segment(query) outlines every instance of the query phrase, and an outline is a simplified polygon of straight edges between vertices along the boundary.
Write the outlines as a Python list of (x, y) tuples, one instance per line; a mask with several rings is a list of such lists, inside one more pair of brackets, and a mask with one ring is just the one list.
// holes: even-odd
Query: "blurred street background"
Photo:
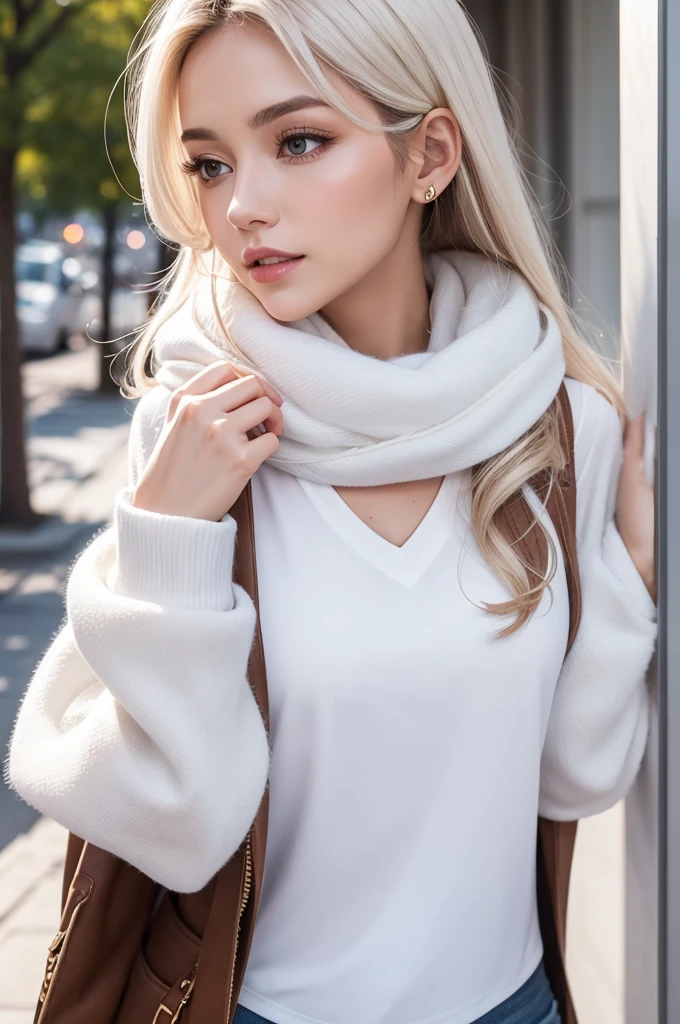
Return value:
[[(120, 77), (131, 44), (149, 7), (146, 0), (0, 0), (0, 602), (0, 731), (4, 753), (17, 706), (32, 671), (63, 618), (63, 586), (71, 560), (110, 516), (114, 489), (124, 481), (125, 449), (133, 403), (121, 395), (126, 353), (157, 294), (158, 282), (175, 254), (148, 226), (141, 202), (139, 179), (128, 147)], [(37, 815), (4, 787), (0, 791), (0, 850), (35, 821)]]
[[(127, 433), (133, 405), (117, 395), (98, 391), (99, 353), (92, 344), (43, 359), (25, 361), (23, 369), (27, 407), (29, 473), (33, 506), (49, 518), (31, 533), (1, 526), (0, 530), (0, 740), (4, 754), (18, 706), (34, 667), (64, 619), (64, 586), (69, 566), (93, 534), (109, 521), (115, 491), (126, 483)], [(66, 833), (60, 826), (43, 818), (4, 785), (0, 789), (0, 978), (0, 1024), (31, 1024), (45, 968), (46, 951), (59, 926), (62, 872)]]
[[(148, 9), (147, 0), (0, 0), (0, 738), (3, 761), (18, 707), (36, 665), (64, 619), (64, 591), (68, 570), (89, 539), (109, 522), (116, 490), (126, 482), (128, 428), (135, 404), (120, 395), (126, 352), (137, 328), (145, 322), (160, 279), (175, 254), (146, 224), (139, 184), (127, 143), (120, 76), (130, 45)], [(50, 942), (59, 926), (61, 878), (66, 834), (62, 828), (40, 816), (3, 784), (0, 797), (0, 1024), (32, 1023)]]

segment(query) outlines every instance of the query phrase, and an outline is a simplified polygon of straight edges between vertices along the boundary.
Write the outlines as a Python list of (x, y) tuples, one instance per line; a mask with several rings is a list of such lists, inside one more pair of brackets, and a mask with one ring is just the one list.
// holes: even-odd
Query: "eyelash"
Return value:
[[(303, 127), (299, 127), (283, 132), (275, 137), (280, 149), (288, 139), (298, 138), (312, 139), (323, 144), (309, 153), (296, 156), (291, 156), (287, 158), (289, 162), (296, 163), (314, 158), (326, 150), (333, 140), (331, 133), (323, 133), (319, 130), (312, 132)], [(204, 164), (208, 162), (225, 163), (214, 158), (192, 158), (181, 163), (181, 168), (187, 175), (197, 175), (203, 184), (209, 185), (213, 182), (219, 180), (222, 176), (215, 178), (204, 178), (201, 173)]]

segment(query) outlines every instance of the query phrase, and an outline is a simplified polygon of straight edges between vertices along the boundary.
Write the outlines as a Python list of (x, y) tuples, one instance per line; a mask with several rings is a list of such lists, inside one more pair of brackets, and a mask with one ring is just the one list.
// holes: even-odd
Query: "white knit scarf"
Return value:
[[(431, 332), (428, 351), (384, 360), (353, 351), (318, 312), (288, 324), (274, 319), (242, 284), (218, 279), (218, 300), (229, 332), (252, 365), (282, 395), (284, 428), (279, 447), (267, 462), (296, 476), (331, 485), (375, 485), (429, 478), (465, 469), (503, 450), (520, 437), (550, 405), (559, 388), (565, 371), (560, 332), (552, 313), (541, 305), (521, 276), (480, 255), (446, 249), (425, 256), (425, 276), (431, 291)], [(229, 356), (213, 308), (209, 286), (205, 286), (160, 328), (155, 343), (159, 382), (173, 390), (207, 364)]]

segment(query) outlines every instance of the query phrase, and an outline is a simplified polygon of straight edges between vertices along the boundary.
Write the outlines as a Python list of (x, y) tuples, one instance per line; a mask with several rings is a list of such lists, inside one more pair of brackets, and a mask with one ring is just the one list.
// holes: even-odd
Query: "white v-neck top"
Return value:
[(319, 514), (341, 541), (359, 557), (397, 582), (409, 587), (416, 583), (451, 535), (454, 523), (452, 513), (457, 494), (459, 481), (456, 475), (452, 474), (444, 478), (435, 498), (420, 524), (404, 544), (398, 547), (386, 540), (363, 522), (351, 509), (334, 487), (317, 483), (300, 478), (295, 479)]
[(401, 548), (380, 537), (352, 511), (333, 487), (299, 479), (264, 464), (252, 480), (261, 625), (269, 691), (272, 751), (269, 827), (262, 895), (240, 1003), (277, 1024), (309, 1021), (376, 1024), (468, 1024), (512, 994), (534, 971), (543, 954), (535, 901), (535, 854), (540, 754), (553, 692), (566, 649), (569, 597), (563, 572), (527, 629), (498, 644), (490, 633), (503, 625), (473, 604), (508, 597), (471, 540), (464, 502), (457, 502), (462, 476), (447, 475), (422, 522)]

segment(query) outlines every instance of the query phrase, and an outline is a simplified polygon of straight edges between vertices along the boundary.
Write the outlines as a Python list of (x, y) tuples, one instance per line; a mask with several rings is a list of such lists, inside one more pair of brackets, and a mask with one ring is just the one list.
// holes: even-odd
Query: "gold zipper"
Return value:
[(241, 895), (241, 901), (238, 920), (234, 954), (231, 974), (229, 996), (225, 1024), (229, 1024), (233, 994), (234, 980), (241, 923), (241, 920), (251, 892), (252, 874), (251, 833), (250, 831), (247, 837), (245, 862)]
[[(252, 876), (251, 833), (248, 833), (246, 844), (246, 853), (241, 893), (241, 897), (233, 962), (232, 966), (226, 1024), (228, 1024), (232, 1002), (235, 971), (241, 920), (251, 892)], [(168, 1024), (174, 1024), (178, 1021), (183, 1010), (190, 998), (194, 987), (197, 964), (187, 979), (182, 982), (180, 988), (190, 985), (181, 1002), (176, 1014)], [(153, 1024), (157, 1024), (160, 1012), (164, 1010), (169, 1013), (166, 1007), (161, 1005), (154, 1020)]]
[(44, 1003), (49, 991), (62, 947), (66, 935), (66, 931), (58, 931), (55, 937), (49, 947), (46, 967), (39, 997), (39, 1003)]
[(63, 954), (67, 938), (74, 924), (79, 908), (89, 896), (89, 891), (76, 890), (69, 923), (66, 929), (58, 931), (49, 947), (46, 966), (38, 1002), (44, 1004), (50, 992), (59, 963), (60, 958)]

